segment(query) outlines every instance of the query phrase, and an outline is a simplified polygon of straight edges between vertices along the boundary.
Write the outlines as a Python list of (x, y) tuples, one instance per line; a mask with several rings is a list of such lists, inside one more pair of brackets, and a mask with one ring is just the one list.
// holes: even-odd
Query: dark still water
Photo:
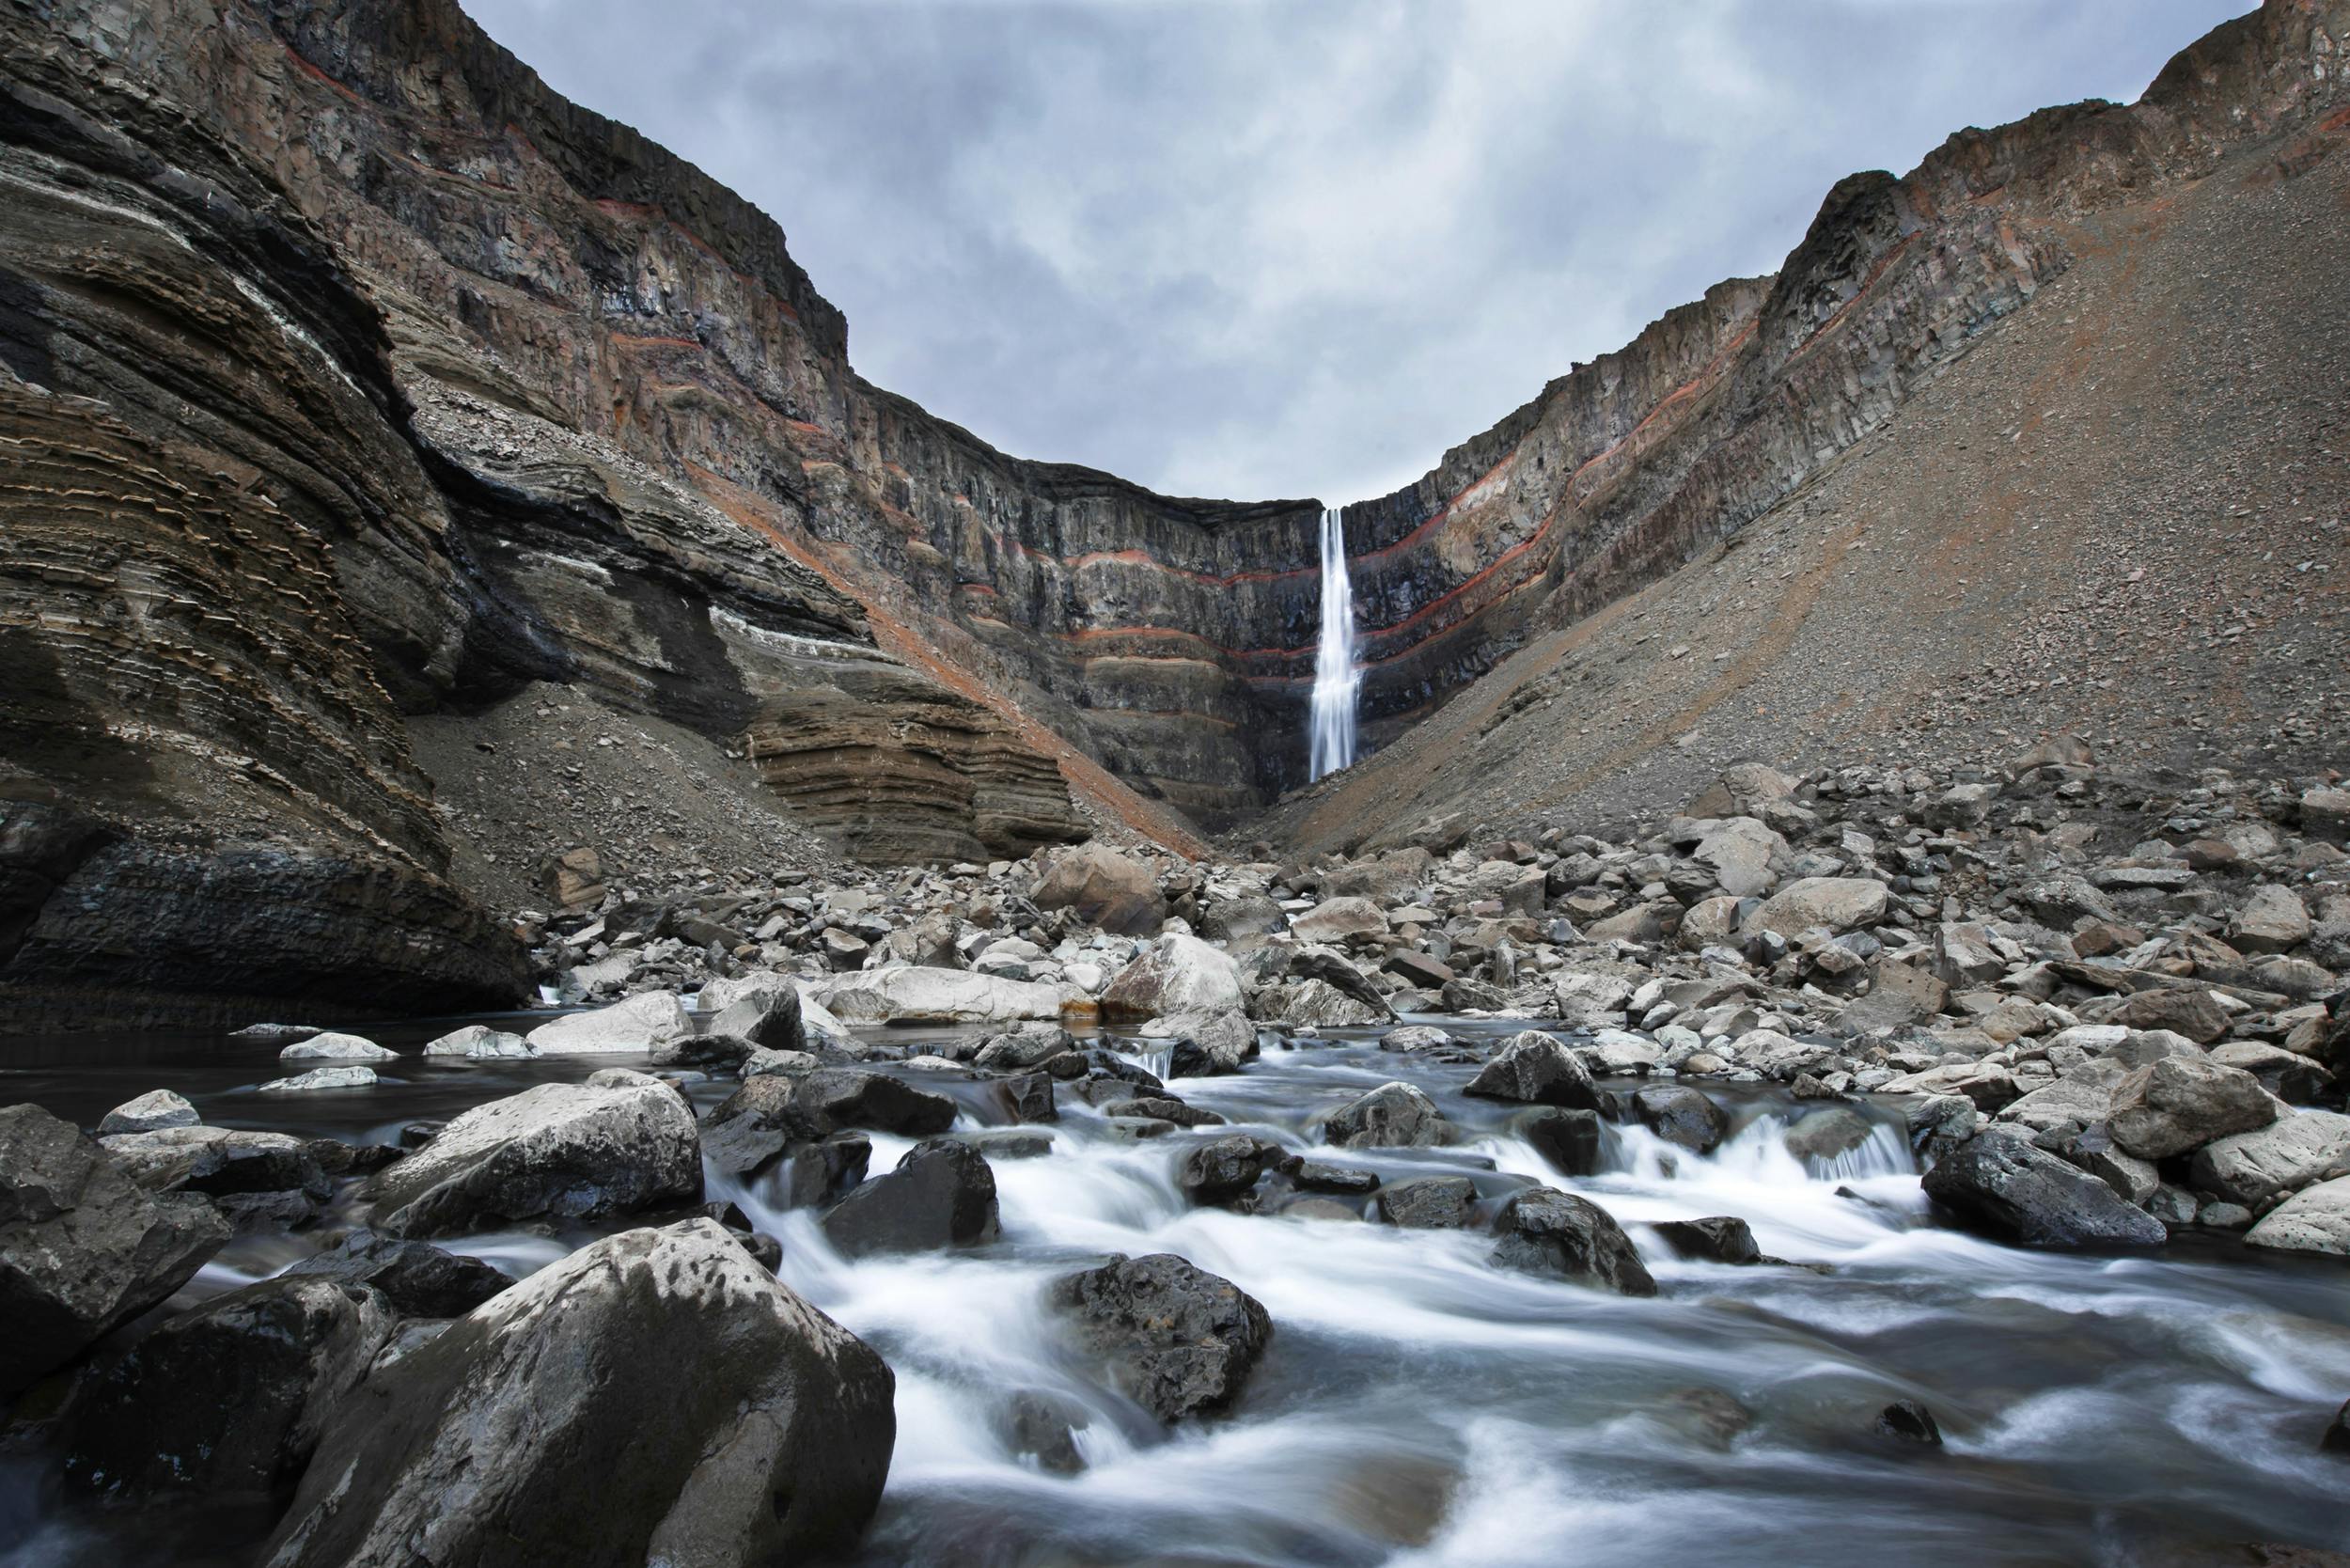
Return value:
[[(1628, 1226), (1662, 1289), (1656, 1300), (1624, 1298), (1490, 1267), (1490, 1235), (1189, 1208), (1171, 1179), (1192, 1134), (1137, 1142), (1066, 1096), (1047, 1155), (995, 1159), (1004, 1239), (970, 1252), (843, 1261), (803, 1212), (776, 1212), (762, 1190), (713, 1184), (784, 1244), (783, 1279), (881, 1349), (898, 1375), (899, 1440), (888, 1492), (860, 1562), (1053, 1568), (1135, 1563), (1500, 1568), (1582, 1564), (2121, 1564), (2243, 1560), (2207, 1548), (2260, 1541), (2350, 1550), (2350, 1459), (2318, 1450), (2318, 1436), (2350, 1390), (2350, 1270), (2208, 1244), (2135, 1257), (2025, 1252), (1949, 1229), (1929, 1214), (1893, 1108), (1867, 1106), (1875, 1136), (1834, 1163), (1805, 1165), (1781, 1146), (1791, 1106), (1769, 1094), (1731, 1101), (1739, 1130), (1708, 1159), (1616, 1127), (1604, 1175), (1565, 1181), (1510, 1130), (1510, 1108), (1462, 1096), (1471, 1068), (1424, 1063), (1355, 1041), (1273, 1051), (1240, 1076), (1180, 1082), (1184, 1098), (1295, 1151), (1314, 1150), (1317, 1115), (1391, 1078), (1418, 1083), (1468, 1137), (1446, 1150), (1323, 1152), (1322, 1157), (1395, 1177), (1457, 1172), (1491, 1198), (1536, 1179), (1583, 1193)], [(385, 1065), (376, 1088), (280, 1099), (251, 1090), (277, 1072), (274, 1045), (149, 1038), (10, 1047), (0, 1101), (33, 1100), (86, 1126), (135, 1092), (173, 1087), (213, 1122), (388, 1142), (402, 1124), (626, 1059)], [(1090, 1377), (1041, 1302), (1049, 1279), (1107, 1253), (1177, 1252), (1256, 1295), (1277, 1325), (1271, 1351), (1233, 1416), (1170, 1434)], [(15, 1460), (0, 1483), (0, 1566), (248, 1561), (269, 1520), (235, 1511), (102, 1520), (69, 1507), (33, 1460)], [(1822, 1269), (1678, 1262), (1647, 1226), (1718, 1214), (1747, 1218), (1765, 1253)], [(1077, 1419), (1081, 1474), (1048, 1474), (1010, 1451), (1007, 1401), (1041, 1395)], [(236, 1241), (183, 1294), (182, 1302), (277, 1271), (318, 1242), (300, 1236)], [(513, 1231), (446, 1244), (525, 1273), (588, 1238)], [(1914, 1450), (1874, 1435), (1876, 1412), (1901, 1397), (1931, 1408), (1947, 1446)], [(975, 1128), (995, 1115), (973, 1086), (910, 1069), (925, 1087), (956, 1093)], [(406, 1049), (451, 1027), (440, 1020), (357, 1031)], [(909, 1142), (875, 1134), (872, 1170), (886, 1170)]]

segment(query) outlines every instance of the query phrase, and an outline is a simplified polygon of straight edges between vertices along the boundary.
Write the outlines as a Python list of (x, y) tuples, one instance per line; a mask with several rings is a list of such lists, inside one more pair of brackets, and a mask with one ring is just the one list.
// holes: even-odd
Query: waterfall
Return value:
[(1321, 517), (1320, 546), (1322, 582), (1321, 624), (1310, 708), (1309, 780), (1316, 780), (1355, 760), (1357, 696), (1361, 676), (1356, 661), (1353, 601), (1340, 510), (1327, 508)]

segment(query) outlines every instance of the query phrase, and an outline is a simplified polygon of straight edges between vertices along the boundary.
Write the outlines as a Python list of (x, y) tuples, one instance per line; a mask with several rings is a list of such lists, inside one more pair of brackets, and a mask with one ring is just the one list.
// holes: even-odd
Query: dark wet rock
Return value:
[(2338, 1410), (2320, 1439), (2319, 1447), (2324, 1451), (2350, 1454), (2350, 1401), (2345, 1401), (2344, 1404)]
[(1574, 1109), (1596, 1110), (1601, 1101), (1585, 1063), (1554, 1036), (1530, 1029), (1512, 1037), (1462, 1091), (1471, 1096)]
[(756, 1047), (783, 1051), (805, 1051), (808, 1049), (803, 1017), (802, 1001), (796, 987), (788, 983), (751, 991), (718, 1011), (709, 1022), (707, 1034), (736, 1037)]
[(1451, 1143), (1455, 1132), (1424, 1091), (1405, 1083), (1390, 1082), (1366, 1093), (1331, 1114), (1323, 1126), (1323, 1135), (1329, 1143), (1340, 1148), (1431, 1147)]
[(1938, 1425), (1929, 1410), (1919, 1403), (1904, 1398), (1888, 1404), (1877, 1417), (1874, 1429), (1881, 1435), (1906, 1443), (1937, 1448), (1942, 1446), (1942, 1436)]
[(1038, 1158), (1049, 1155), (1056, 1144), (1053, 1135), (1044, 1131), (1021, 1128), (981, 1128), (951, 1135), (954, 1139), (977, 1150), (991, 1160)]
[(1306, 1192), (1357, 1197), (1367, 1196), (1381, 1186), (1381, 1178), (1372, 1172), (1308, 1160), (1301, 1156), (1292, 1155), (1281, 1161), (1280, 1171), (1299, 1189)]
[(1733, 1216), (1716, 1216), (1692, 1220), (1659, 1222), (1653, 1229), (1681, 1257), (1729, 1264), (1747, 1265), (1765, 1261), (1746, 1220)]
[(95, 1340), (169, 1297), (227, 1240), (230, 1227), (203, 1197), (151, 1194), (135, 1184), (78, 1129), (33, 1105), (0, 1108), (0, 1397), (13, 1393), (70, 1360)]
[(585, 1564), (797, 1562), (852, 1545), (877, 1505), (894, 1443), (893, 1375), (873, 1351), (776, 1281), (719, 1225), (700, 1219), (611, 1236), (559, 1261), (367, 1379), (335, 1412), (299, 1493), (264, 1559), (274, 1568), (423, 1563), (477, 1568), (515, 1561), (518, 1541), (534, 1561)]
[(698, 1136), (704, 1158), (722, 1173), (739, 1175), (757, 1173), (794, 1145), (818, 1139), (830, 1130), (830, 1121), (799, 1103), (796, 1079), (779, 1074), (760, 1074), (745, 1079), (741, 1087), (700, 1122)]
[(1997, 1127), (1987, 1129), (1944, 1156), (1923, 1179), (1926, 1195), (1971, 1222), (2030, 1246), (2057, 1247), (2090, 1246), (2161, 1246), (2168, 1237), (2163, 1222), (2122, 1199), (2101, 1180), (2032, 1145), (2021, 1133)]
[(402, 1124), (398, 1133), (399, 1143), (403, 1149), (414, 1150), (429, 1143), (447, 1125), (444, 1120), (425, 1120)]
[(1728, 1116), (1705, 1094), (1685, 1085), (1646, 1086), (1632, 1094), (1633, 1105), (1641, 1121), (1659, 1137), (1698, 1153), (1710, 1153), (1719, 1146), (1731, 1128)]
[(1492, 1227), (1500, 1239), (1492, 1255), (1493, 1263), (1523, 1272), (1551, 1275), (1577, 1283), (1636, 1296), (1654, 1296), (1657, 1286), (1621, 1226), (1604, 1209), (1577, 1197), (1543, 1186), (1512, 1194), (1496, 1214)]
[(1050, 1474), (1073, 1475), (1087, 1467), (1074, 1435), (1089, 1426), (1089, 1415), (1074, 1402), (1053, 1393), (1030, 1389), (1011, 1394), (997, 1410), (997, 1431), (1007, 1449), (1016, 1456), (1033, 1459), (1040, 1468)]
[(393, 1329), (394, 1309), (383, 1294), (354, 1279), (295, 1273), (233, 1291), (168, 1319), (128, 1349), (100, 1361), (79, 1381), (64, 1434), (67, 1476), (76, 1483), (124, 1500), (143, 1500), (177, 1492), (211, 1496), (275, 1493), (293, 1486), (316, 1446), (323, 1424), (365, 1372)]
[(1718, 1388), (1694, 1388), (1675, 1390), (1666, 1395), (1657, 1415), (1663, 1422), (1715, 1449), (1726, 1449), (1735, 1438), (1751, 1427), (1756, 1418), (1754, 1411), (1738, 1399)]
[(1222, 1125), (1226, 1121), (1222, 1116), (1167, 1096), (1152, 1095), (1110, 1100), (1100, 1106), (1106, 1116), (1154, 1119), (1181, 1126), (1194, 1127)]
[(950, 1127), (958, 1111), (952, 1099), (920, 1090), (887, 1074), (851, 1068), (827, 1068), (795, 1080), (795, 1099), (827, 1132), (851, 1128), (866, 1128), (922, 1138), (943, 1133)]
[(1062, 1278), (1050, 1288), (1052, 1304), (1072, 1315), (1076, 1340), (1086, 1350), (1107, 1359), (1117, 1388), (1164, 1422), (1228, 1409), (1238, 1399), (1272, 1336), (1273, 1325), (1261, 1306), (1234, 1284), (1169, 1253), (1118, 1259), (1100, 1267)]
[(343, 1279), (373, 1288), (402, 1316), (438, 1318), (462, 1316), (516, 1282), (510, 1275), (479, 1259), (449, 1252), (426, 1243), (361, 1235), (347, 1238), (341, 1247), (295, 1262), (281, 1278), (318, 1277)]
[(919, 1251), (982, 1243), (995, 1238), (998, 1223), (995, 1184), (986, 1158), (969, 1144), (950, 1139), (932, 1139), (915, 1146), (891, 1171), (860, 1184), (822, 1216), (822, 1229), (836, 1249), (852, 1258), (880, 1253)]
[(370, 1143), (352, 1144), (331, 1138), (307, 1139), (305, 1148), (323, 1174), (331, 1178), (371, 1176), (404, 1156), (406, 1149), (395, 1144)]
[(1010, 1121), (1027, 1123), (1052, 1122), (1058, 1120), (1053, 1077), (1043, 1073), (1028, 1073), (1001, 1080), (989, 1087), (991, 1097)]
[(1206, 1205), (1228, 1205), (1251, 1190), (1266, 1169), (1279, 1161), (1283, 1152), (1278, 1146), (1247, 1135), (1236, 1134), (1219, 1137), (1189, 1150), (1178, 1169), (1177, 1185), (1192, 1202)]
[(1461, 1229), (1469, 1224), (1477, 1195), (1474, 1184), (1466, 1177), (1433, 1176), (1385, 1184), (1376, 1191), (1375, 1204), (1382, 1221), (1404, 1229)]
[(1074, 1037), (1057, 1025), (1030, 1023), (987, 1039), (973, 1057), (974, 1064), (991, 1072), (1016, 1073), (1034, 1069), (1075, 1048)]
[(1861, 1148), (1871, 1137), (1873, 1128), (1867, 1119), (1845, 1106), (1827, 1106), (1809, 1112), (1788, 1128), (1781, 1140), (1788, 1152), (1800, 1160), (1829, 1161)]
[(1554, 1169), (1566, 1176), (1582, 1177), (1597, 1174), (1603, 1168), (1606, 1156), (1606, 1131), (1600, 1116), (1592, 1109), (1546, 1107), (1526, 1115), (1516, 1124), (1517, 1131)]
[(701, 1153), (692, 1113), (676, 1090), (643, 1074), (628, 1074), (632, 1081), (615, 1088), (550, 1083), (476, 1107), (452, 1121), (431, 1142), (371, 1179), (360, 1192), (373, 1206), (375, 1229), (392, 1237), (428, 1239), (521, 1219), (596, 1220), (700, 1198)]
[(317, 1200), (326, 1198), (333, 1188), (309, 1141), (283, 1134), (197, 1125), (102, 1138), (101, 1144), (109, 1158), (135, 1182), (151, 1191), (190, 1191), (223, 1198), (244, 1194), (299, 1191)]

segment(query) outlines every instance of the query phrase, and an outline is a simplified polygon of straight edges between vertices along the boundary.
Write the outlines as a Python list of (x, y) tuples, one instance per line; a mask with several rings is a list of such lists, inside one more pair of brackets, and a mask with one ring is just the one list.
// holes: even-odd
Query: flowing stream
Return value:
[(1320, 526), (1321, 620), (1310, 704), (1309, 782), (1352, 765), (1355, 760), (1357, 708), (1361, 674), (1356, 654), (1356, 632), (1341, 512), (1336, 508), (1323, 510)]
[[(1276, 1048), (1239, 1076), (1178, 1082), (1186, 1099), (1295, 1151), (1317, 1150), (1316, 1119), (1366, 1090), (1399, 1077), (1426, 1089), (1464, 1136), (1448, 1149), (1319, 1152), (1392, 1179), (1440, 1172), (1469, 1176), (1487, 1203), (1533, 1180), (1581, 1191), (1624, 1222), (1661, 1285), (1657, 1299), (1629, 1299), (1490, 1266), (1490, 1235), (1189, 1208), (1171, 1179), (1193, 1133), (1139, 1141), (1067, 1096), (1047, 1155), (995, 1158), (1003, 1238), (973, 1250), (844, 1262), (804, 1211), (777, 1211), (764, 1186), (711, 1184), (784, 1244), (783, 1279), (874, 1344), (896, 1371), (899, 1435), (888, 1491), (858, 1562), (1047, 1568), (1136, 1563), (1501, 1568), (1567, 1563), (2128, 1564), (2186, 1542), (2282, 1541), (2350, 1548), (2350, 1466), (2316, 1440), (2350, 1386), (2350, 1295), (2340, 1269), (2220, 1247), (2137, 1257), (2024, 1252), (1945, 1228), (1929, 1214), (1894, 1109), (1863, 1105), (1874, 1135), (1834, 1163), (1806, 1165), (1780, 1141), (1795, 1107), (1776, 1093), (1719, 1094), (1736, 1131), (1710, 1158), (1616, 1126), (1603, 1175), (1562, 1180), (1512, 1129), (1514, 1108), (1462, 1096), (1470, 1069), (1380, 1052), (1369, 1038)], [(1108, 1253), (1177, 1252), (1256, 1295), (1276, 1325), (1269, 1352), (1232, 1415), (1165, 1432), (1073, 1355), (1043, 1298), (1050, 1280)], [(135, 1090), (172, 1082), (216, 1122), (388, 1139), (402, 1122), (609, 1065), (596, 1059), (443, 1066), (404, 1058), (376, 1090), (273, 1101), (248, 1092), (269, 1063), (220, 1063), (216, 1041), (204, 1067), (66, 1061), (0, 1075), (0, 1099), (33, 1098), (85, 1124)], [(0, 1564), (249, 1561), (254, 1526), (104, 1521), (73, 1510), (24, 1463), (0, 1473)], [(1779, 1265), (1735, 1267), (1675, 1260), (1650, 1224), (1716, 1215), (1741, 1215)], [(1048, 1474), (1007, 1441), (1007, 1402), (1038, 1394), (1073, 1419), (1082, 1473)], [(280, 1237), (232, 1242), (180, 1303), (280, 1270), (316, 1241)], [(515, 1231), (446, 1244), (526, 1273), (588, 1238)], [(1875, 1413), (1905, 1396), (1934, 1411), (1948, 1445), (1916, 1450), (1875, 1435)], [(972, 1128), (1000, 1120), (980, 1085), (933, 1072), (916, 1080), (957, 1097)], [(872, 1169), (886, 1170), (909, 1141), (875, 1135)], [(695, 1086), (705, 1109), (728, 1085)]]

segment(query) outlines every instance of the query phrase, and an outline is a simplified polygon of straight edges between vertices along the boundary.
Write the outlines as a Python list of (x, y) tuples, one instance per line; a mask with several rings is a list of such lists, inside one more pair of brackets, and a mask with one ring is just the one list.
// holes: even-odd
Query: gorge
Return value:
[(2269, 0), (2185, 47), (2134, 102), (2057, 106), (1836, 184), (1776, 274), (1723, 281), (1448, 451), (1415, 483), (1351, 505), (1167, 497), (1101, 471), (1010, 456), (854, 371), (846, 327), (764, 212), (634, 130), (560, 97), (448, 0), (28, 0), (0, 7), (0, 1568), (96, 1564), (1244, 1563), (1306, 1568), (1637, 1561), (2350, 1563), (2350, 0)]

